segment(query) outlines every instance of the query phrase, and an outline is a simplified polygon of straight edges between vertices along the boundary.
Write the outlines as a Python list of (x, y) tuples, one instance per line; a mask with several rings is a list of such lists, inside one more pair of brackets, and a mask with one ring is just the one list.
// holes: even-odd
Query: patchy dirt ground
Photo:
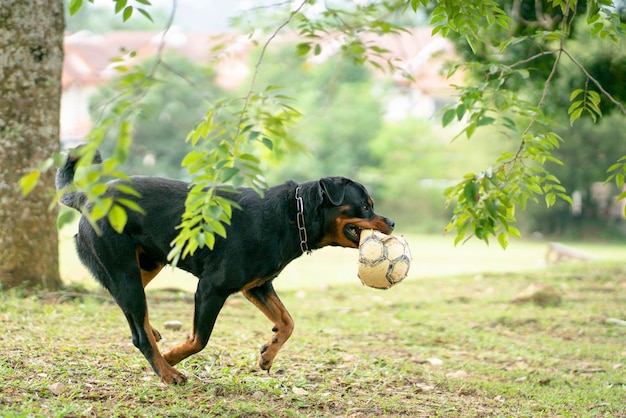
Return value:
[[(271, 335), (271, 324), (251, 305), (238, 295), (231, 298), (221, 315), (208, 348), (177, 366), (190, 378), (188, 384), (179, 388), (163, 386), (133, 344), (124, 317), (107, 295), (70, 291), (49, 295), (0, 294), (0, 417), (43, 416), (74, 417), (85, 416), (178, 416), (280, 417), (287, 416), (396, 417), (575, 416), (626, 417), (626, 327), (618, 321), (626, 319), (626, 266), (599, 264), (574, 264), (525, 274), (479, 275), (432, 279), (409, 279), (389, 291), (378, 291), (355, 284), (316, 291), (283, 292), (282, 298), (297, 323), (294, 334), (279, 354), (270, 375), (255, 368), (258, 349)], [(160, 346), (165, 351), (183, 340), (191, 325), (193, 296), (182, 292), (157, 291), (149, 295), (151, 322), (165, 336)], [(559, 306), (541, 307), (531, 303), (511, 303), (512, 297), (532, 283), (550, 284), (562, 295)], [(173, 319), (184, 323), (181, 330), (164, 329), (162, 324)]]

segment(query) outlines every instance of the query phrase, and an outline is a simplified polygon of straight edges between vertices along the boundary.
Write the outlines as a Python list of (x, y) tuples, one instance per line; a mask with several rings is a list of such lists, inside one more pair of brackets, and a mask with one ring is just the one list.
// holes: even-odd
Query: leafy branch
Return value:
[[(626, 171), (626, 155), (618, 159), (618, 161), (607, 169), (607, 173), (610, 173), (606, 180), (606, 184), (607, 183), (614, 181), (620, 193), (616, 200), (626, 199), (626, 189), (625, 185)], [(626, 217), (626, 206), (624, 209), (624, 214)]]
[[(102, 112), (101, 118), (88, 135), (86, 145), (74, 152), (79, 159), (74, 184), (56, 194), (56, 202), (64, 192), (77, 191), (84, 193), (91, 206), (83, 210), (85, 216), (98, 232), (97, 220), (107, 217), (115, 231), (121, 232), (126, 224), (126, 210), (142, 210), (129, 199), (106, 197), (107, 187), (105, 181), (112, 178), (127, 179), (126, 175), (117, 169), (126, 160), (132, 140), (132, 122), (138, 111), (136, 105), (155, 82), (154, 77), (164, 45), (164, 37), (159, 45), (156, 63), (150, 72), (139, 66), (134, 67), (132, 71), (122, 65), (123, 58), (114, 59), (116, 71), (126, 74), (117, 81), (116, 88), (119, 94), (103, 107), (108, 110)], [(37, 169), (21, 178), (20, 185), (23, 194), (29, 193), (36, 185), (42, 172), (61, 164), (61, 156), (57, 155), (42, 162)], [(151, 6), (149, 0), (134, 0), (132, 5), (126, 0), (114, 0), (115, 14), (121, 13), (124, 21), (128, 20), (136, 10), (152, 22), (152, 16), (141, 6)], [(117, 141), (115, 154), (101, 165), (92, 165), (98, 149), (108, 132), (116, 131)], [(70, 15), (74, 15), (84, 4), (83, 0), (71, 0), (69, 6)], [(164, 36), (171, 26), (175, 12), (176, 3), (175, 1), (169, 21), (164, 31)], [(128, 196), (137, 195), (132, 189), (123, 185), (117, 185)], [(129, 52), (127, 57), (133, 59), (136, 53)], [(92, 4), (94, 0), (87, 0)]]
[(183, 159), (182, 166), (186, 167), (192, 179), (181, 222), (177, 227), (179, 233), (172, 243), (168, 258), (174, 266), (183, 258), (206, 246), (211, 250), (216, 242), (216, 236), (226, 237), (226, 225), (230, 225), (233, 208), (239, 208), (232, 198), (239, 192), (235, 188), (245, 183), (261, 195), (266, 187), (259, 160), (251, 151), (251, 147), (260, 144), (271, 151), (282, 145), (296, 147), (287, 132), (289, 126), (301, 114), (287, 103), (289, 98), (273, 92), (279, 87), (270, 86), (260, 93), (255, 91), (256, 80), (267, 48), (280, 31), (289, 24), (307, 2), (303, 1), (282, 24), (278, 26), (265, 42), (256, 63), (248, 92), (244, 98), (219, 101), (207, 112), (204, 118), (187, 137), (194, 149)]
[[(96, 231), (100, 230), (96, 222), (106, 217), (113, 228), (118, 232), (122, 233), (127, 221), (127, 210), (142, 212), (141, 208), (129, 198), (109, 196), (106, 182), (112, 179), (128, 180), (128, 176), (119, 170), (119, 166), (127, 160), (132, 142), (132, 132), (133, 122), (141, 110), (140, 103), (151, 87), (157, 83), (155, 75), (161, 63), (167, 33), (172, 25), (176, 10), (177, 1), (174, 1), (170, 15), (157, 50), (155, 61), (149, 69), (137, 64), (131, 68), (124, 65), (125, 59), (120, 57), (113, 60), (115, 70), (123, 75), (115, 81), (113, 88), (117, 93), (111, 100), (102, 104), (100, 116), (86, 138), (86, 144), (76, 151), (79, 157), (73, 184), (69, 187), (83, 193), (91, 204), (83, 208), (83, 214)], [(116, 138), (115, 153), (101, 164), (96, 165), (92, 164), (100, 146), (111, 132)], [(124, 0), (115, 0), (115, 13), (122, 13), (125, 22), (131, 16), (135, 7)], [(127, 185), (118, 183), (116, 187), (128, 197), (138, 197), (137, 192)], [(73, 0), (70, 4), (70, 13), (74, 15), (83, 4), (82, 0)], [(142, 8), (135, 8), (145, 17), (152, 20), (148, 12)], [(150, 6), (149, 0), (134, 0), (138, 4)], [(131, 59), (135, 58), (135, 52), (131, 50), (126, 58)], [(57, 200), (66, 190), (62, 190), (58, 193)]]
[[(152, 6), (149, 0), (130, 0), (142, 6), (138, 6), (132, 4), (128, 4), (128, 0), (113, 0), (114, 4), (114, 11), (116, 15), (121, 13), (124, 22), (131, 18), (135, 10), (151, 21), (153, 20), (150, 14), (143, 6)], [(71, 0), (69, 4), (69, 11), (71, 16), (76, 14), (81, 7), (83, 6), (84, 2), (83, 0)], [(93, 4), (95, 0), (88, 0), (88, 2)], [(174, 9), (176, 6), (176, 0), (174, 2)]]
[[(247, 94), (242, 98), (216, 101), (188, 137), (194, 149), (182, 160), (192, 179), (185, 211), (169, 256), (173, 263), (203, 247), (212, 248), (218, 235), (224, 237), (234, 209), (233, 199), (237, 186), (247, 184), (261, 194), (266, 185), (254, 150), (257, 146), (275, 153), (282, 148), (298, 149), (298, 144), (289, 137), (289, 127), (300, 115), (291, 105), (291, 99), (280, 94), (276, 85), (256, 90), (256, 82), (267, 48), (280, 31), (289, 26), (295, 27), (304, 40), (296, 46), (296, 55), (321, 55), (331, 37), (338, 41), (333, 46), (355, 62), (391, 71), (402, 71), (385, 49), (366, 39), (362, 33), (387, 34), (406, 30), (389, 17), (409, 10), (430, 10), (434, 35), (461, 37), (474, 55), (490, 56), (489, 63), (468, 62), (452, 68), (449, 75), (461, 68), (479, 77), (472, 86), (458, 86), (459, 101), (443, 110), (442, 119), (444, 127), (456, 121), (465, 123), (458, 136), (473, 137), (480, 128), (498, 126), (519, 143), (515, 151), (501, 155), (494, 165), (478, 173), (470, 173), (458, 184), (446, 190), (447, 205), (454, 205), (454, 213), (446, 230), (456, 230), (456, 243), (473, 236), (486, 241), (495, 236), (502, 247), (506, 247), (509, 236), (519, 236), (519, 231), (513, 225), (517, 208), (525, 209), (528, 200), (537, 202), (541, 197), (549, 207), (559, 199), (572, 202), (559, 180), (544, 167), (547, 161), (562, 164), (553, 154), (564, 140), (554, 131), (555, 121), (543, 112), (558, 68), (567, 57), (586, 78), (585, 85), (572, 91), (567, 115), (571, 124), (585, 115), (597, 120), (603, 116), (600, 110), (601, 99), (609, 100), (626, 115), (624, 106), (607, 92), (566, 47), (578, 9), (576, 0), (550, 0), (548, 7), (561, 11), (554, 16), (537, 9), (537, 20), (531, 35), (513, 36), (515, 25), (520, 22), (530, 24), (519, 16), (520, 1), (516, 1), (510, 17), (495, 0), (438, 0), (393, 0), (382, 2), (350, 3), (342, 8), (327, 6), (312, 13), (317, 1), (303, 0), (297, 3), (280, 1), (273, 5), (254, 8), (258, 13), (291, 6), (289, 16), (276, 25), (274, 20), (266, 19), (273, 29), (260, 52)], [(107, 200), (104, 179), (125, 177), (117, 168), (127, 158), (132, 138), (132, 121), (141, 110), (139, 103), (148, 89), (156, 83), (154, 72), (161, 63), (163, 39), (152, 71), (136, 66), (129, 70), (120, 64), (119, 70), (126, 74), (115, 83), (120, 94), (107, 107), (82, 152), (75, 184), (94, 204), (94, 210), (87, 215), (92, 223), (106, 216), (118, 231), (125, 225), (125, 209), (139, 210), (123, 203)], [(619, 43), (626, 30), (609, 0), (587, 0), (587, 21), (590, 35)], [(517, 93), (508, 85), (529, 80), (533, 71), (529, 66), (542, 60), (554, 59), (539, 98)], [(115, 154), (100, 166), (88, 166), (108, 131), (116, 133), (117, 142)], [(150, 18), (143, 6), (151, 5), (148, 0), (114, 0), (114, 10), (126, 21), (136, 11)], [(516, 62), (507, 63), (507, 53), (523, 43), (536, 43), (542, 50)], [(609, 178), (622, 188), (626, 172), (626, 160), (622, 157), (609, 170)], [(23, 178), (22, 190), (28, 190), (39, 176), (37, 172)], [(83, 4), (83, 0), (70, 0), (70, 12), (75, 13)]]
[[(576, 89), (571, 93), (568, 114), (572, 124), (584, 114), (589, 114), (594, 121), (603, 116), (600, 110), (600, 94), (588, 88), (589, 81), (624, 112), (624, 107), (608, 93), (566, 49), (565, 42), (569, 36), (576, 13), (574, 6), (575, 2), (555, 0), (552, 4), (563, 12), (560, 30), (535, 35), (536, 39), (542, 38), (548, 41), (558, 41), (558, 47), (553, 50), (543, 51), (533, 56), (510, 65), (466, 63), (471, 73), (487, 75), (484, 82), (474, 87), (459, 87), (461, 94), (457, 103), (444, 111), (442, 119), (444, 126), (455, 120), (466, 122), (460, 134), (471, 137), (479, 127), (499, 123), (515, 136), (519, 136), (519, 146), (516, 152), (502, 154), (494, 167), (477, 174), (469, 173), (461, 182), (445, 191), (448, 206), (454, 204), (453, 215), (445, 231), (457, 230), (456, 243), (463, 241), (466, 235), (474, 236), (488, 243), (490, 237), (496, 236), (500, 245), (505, 249), (508, 244), (508, 235), (519, 237), (519, 231), (510, 224), (516, 221), (515, 215), (516, 207), (524, 209), (529, 199), (538, 202), (538, 196), (543, 196), (548, 207), (554, 205), (557, 198), (573, 203), (558, 179), (547, 171), (544, 165), (547, 161), (562, 164), (552, 153), (564, 140), (549, 128), (556, 123), (543, 113), (544, 104), (562, 57), (567, 56), (587, 77), (586, 89)], [(541, 95), (536, 105), (521, 99), (504, 87), (507, 80), (515, 76), (527, 77), (527, 71), (514, 69), (548, 55), (555, 55), (550, 73), (546, 79)], [(480, 31), (460, 28), (457, 22), (464, 22), (475, 16), (474, 11), (467, 11), (442, 2), (438, 14), (433, 14), (435, 30), (444, 33), (449, 29), (465, 36), (473, 51), (477, 48), (472, 42), (481, 39), (475, 35)], [(613, 29), (604, 27), (602, 34), (616, 42), (620, 39), (612, 35), (624, 30), (620, 22), (613, 20)], [(500, 54), (513, 43), (527, 41), (528, 38), (509, 38), (498, 47)], [(503, 14), (494, 3), (487, 6), (494, 19)], [(516, 119), (529, 119), (523, 131), (518, 131)], [(451, 13), (472, 13), (463, 18), (447, 15)], [(499, 25), (507, 31), (508, 21), (500, 18)], [(597, 7), (595, 14), (606, 13), (606, 7)], [(623, 164), (617, 164), (612, 167), (614, 172), (624, 168)], [(614, 175), (619, 185), (622, 172)], [(485, 22), (491, 20), (485, 16)]]

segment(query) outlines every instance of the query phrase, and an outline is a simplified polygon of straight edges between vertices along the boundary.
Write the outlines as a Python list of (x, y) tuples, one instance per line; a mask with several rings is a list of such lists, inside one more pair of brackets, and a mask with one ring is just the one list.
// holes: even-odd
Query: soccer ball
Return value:
[(404, 238), (387, 235), (375, 230), (362, 230), (360, 239), (358, 267), (358, 276), (363, 284), (373, 288), (382, 289), (387, 289), (403, 280), (407, 276), (410, 265), (411, 257), (409, 246)]

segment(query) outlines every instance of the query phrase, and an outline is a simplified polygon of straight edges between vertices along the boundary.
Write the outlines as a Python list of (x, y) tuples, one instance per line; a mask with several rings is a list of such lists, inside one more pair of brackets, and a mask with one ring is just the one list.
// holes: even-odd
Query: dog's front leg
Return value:
[(243, 290), (243, 295), (265, 314), (268, 319), (274, 323), (273, 329), (274, 334), (271, 340), (262, 347), (259, 362), (261, 369), (269, 371), (272, 365), (274, 359), (280, 349), (289, 338), (293, 332), (294, 326), (293, 320), (283, 304), (276, 294), (271, 282), (267, 282), (257, 287)]
[(224, 304), (227, 296), (213, 292), (211, 288), (208, 279), (204, 281), (200, 281), (195, 296), (195, 308), (192, 332), (185, 342), (173, 348), (163, 356), (169, 365), (174, 365), (186, 358), (204, 349), (208, 342), (218, 315)]

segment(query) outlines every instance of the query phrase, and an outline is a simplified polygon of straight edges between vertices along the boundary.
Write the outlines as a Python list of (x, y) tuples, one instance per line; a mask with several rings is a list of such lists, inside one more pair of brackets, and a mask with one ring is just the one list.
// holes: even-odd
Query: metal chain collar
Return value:
[(308, 238), (307, 234), (305, 221), (304, 216), (304, 206), (302, 197), (300, 195), (300, 191), (301, 187), (299, 185), (295, 190), (295, 194), (297, 213), (296, 219), (297, 221), (298, 232), (300, 240), (300, 247), (303, 253), (311, 254), (312, 250), (308, 248)]

